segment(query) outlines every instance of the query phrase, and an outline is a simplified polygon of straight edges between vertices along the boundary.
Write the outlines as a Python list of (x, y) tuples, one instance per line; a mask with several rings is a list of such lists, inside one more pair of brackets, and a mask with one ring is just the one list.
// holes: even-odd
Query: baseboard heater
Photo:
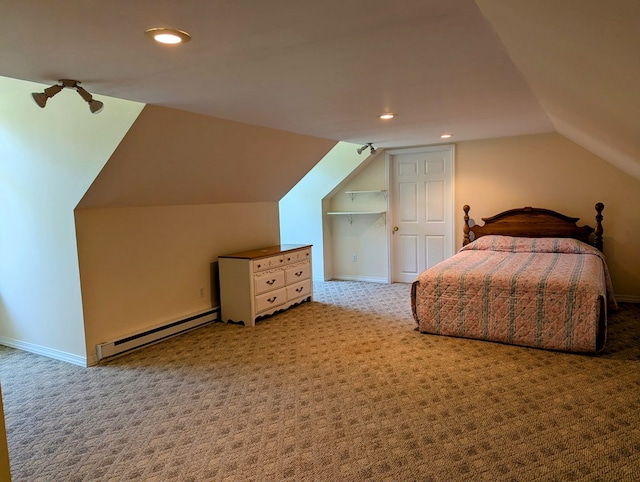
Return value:
[(159, 327), (125, 337), (121, 339), (96, 345), (97, 355), (98, 361), (110, 357), (147, 345), (184, 332), (214, 321), (218, 320), (219, 307), (208, 311), (190, 316), (186, 318), (168, 323)]

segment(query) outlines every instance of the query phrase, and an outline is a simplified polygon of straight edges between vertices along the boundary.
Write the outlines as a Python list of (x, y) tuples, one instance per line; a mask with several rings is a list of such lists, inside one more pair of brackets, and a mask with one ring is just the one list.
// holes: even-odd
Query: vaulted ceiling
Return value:
[[(63, 3), (46, 0), (4, 0), (0, 2), (0, 75), (52, 85), (62, 78), (78, 79), (95, 97), (110, 96), (309, 136), (358, 143), (372, 142), (378, 147), (397, 147), (438, 143), (442, 133), (451, 133), (456, 141), (558, 131), (640, 180), (640, 97), (636, 89), (640, 75), (640, 3), (636, 0), (386, 0), (224, 0), (205, 2), (198, 0), (112, 0), (67, 0)], [(180, 46), (158, 46), (143, 35), (150, 27), (172, 27), (190, 32), (192, 41)], [(382, 121), (376, 116), (388, 110), (399, 115), (391, 121)]]

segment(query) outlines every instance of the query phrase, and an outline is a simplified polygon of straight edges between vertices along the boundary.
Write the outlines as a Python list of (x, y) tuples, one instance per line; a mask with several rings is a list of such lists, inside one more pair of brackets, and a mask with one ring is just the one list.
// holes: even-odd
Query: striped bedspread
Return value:
[(412, 310), (420, 332), (496, 341), (511, 344), (574, 352), (597, 352), (603, 347), (606, 336), (606, 309), (617, 307), (603, 254), (596, 249), (577, 240), (560, 238), (522, 238), (503, 236), (484, 236), (462, 248), (456, 255), (421, 273), (412, 286)]

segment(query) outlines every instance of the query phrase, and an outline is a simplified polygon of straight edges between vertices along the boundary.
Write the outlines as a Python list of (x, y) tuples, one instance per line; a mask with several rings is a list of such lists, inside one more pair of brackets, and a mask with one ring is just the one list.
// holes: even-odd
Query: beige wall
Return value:
[(634, 177), (640, 180), (640, 148), (638, 122), (640, 115), (640, 97), (638, 93), (638, 79), (640, 75), (640, 63), (638, 59), (640, 2), (625, 0), (580, 0), (568, 1), (546, 0), (511, 0), (503, 2), (492, 0), (474, 0), (492, 27), (511, 61), (526, 80), (531, 91), (551, 122), (555, 131), (574, 141)]
[(147, 105), (80, 202), (78, 208), (132, 207), (172, 205), (264, 202), (277, 202), (335, 145), (336, 141), (220, 119), (163, 107)]
[[(76, 219), (88, 365), (96, 362), (96, 345), (151, 328), (218, 306), (217, 294), (212, 292), (212, 264), (221, 254), (279, 243), (278, 203), (248, 203), (134, 208), (76, 209)], [(200, 288), (204, 288), (204, 297), (200, 298)]]
[[(456, 143), (456, 175), (455, 179), (456, 225), (463, 226), (462, 206), (468, 203), (471, 207), (470, 216), (481, 224), (481, 219), (511, 208), (529, 206), (549, 208), (571, 216), (581, 217), (580, 224), (594, 225), (595, 202), (604, 202), (604, 250), (616, 293), (621, 297), (640, 301), (640, 252), (636, 244), (640, 234), (640, 182), (559, 134), (546, 134)], [(457, 231), (456, 246), (462, 246), (462, 228)]]
[[(480, 224), (481, 219), (512, 208), (528, 206), (547, 208), (572, 216), (581, 218), (579, 224), (595, 225), (595, 213), (594, 204), (604, 202), (604, 250), (616, 293), (623, 300), (640, 301), (640, 251), (635, 246), (635, 240), (640, 237), (640, 213), (635, 207), (640, 205), (640, 181), (622, 171), (559, 134), (543, 134), (457, 143), (455, 165), (455, 216), (456, 248), (462, 246), (463, 204), (471, 205), (470, 216)], [(327, 221), (332, 237), (333, 274), (338, 278), (375, 280), (384, 277), (387, 271), (374, 260), (367, 267), (367, 258), (359, 256), (358, 263), (353, 263), (351, 258), (363, 244), (368, 248), (374, 245), (378, 254), (385, 249), (386, 226), (378, 231), (371, 219), (362, 218), (350, 225), (341, 216)], [(371, 185), (371, 178), (384, 179), (376, 164), (350, 178), (339, 190), (363, 189)], [(328, 204), (328, 209), (345, 209), (354, 205), (347, 196), (338, 192)]]
[[(62, 91), (42, 110), (30, 98), (31, 92), (42, 91), (42, 85), (0, 77), (0, 184), (0, 219), (5, 232), (0, 240), (0, 252), (5, 254), (0, 265), (0, 343), (83, 365), (95, 358), (95, 344), (212, 306), (210, 264), (221, 252), (279, 243), (277, 201), (334, 145), (334, 141), (115, 99), (105, 99), (105, 111), (94, 117), (72, 91)], [(202, 286), (206, 296), (198, 297)]]
[[(357, 280), (377, 282), (387, 282), (389, 278), (387, 257), (388, 243), (386, 215), (372, 214), (347, 216), (341, 215), (326, 215), (325, 226), (331, 239), (331, 244), (324, 249), (331, 249), (331, 270), (324, 275), (329, 279)], [(363, 164), (355, 176), (349, 177), (335, 189), (328, 204), (328, 212), (365, 211), (387, 211), (387, 195), (380, 192), (370, 192), (354, 195), (353, 199), (346, 191), (387, 190), (387, 177), (384, 151), (379, 151), (377, 155)]]
[(107, 342), (217, 307), (218, 301), (212, 294), (211, 265), (220, 254), (280, 243), (278, 201), (325, 154), (335, 145), (335, 141), (239, 123), (171, 109), (147, 105), (82, 199), (75, 210), (87, 363), (96, 363), (96, 344)]

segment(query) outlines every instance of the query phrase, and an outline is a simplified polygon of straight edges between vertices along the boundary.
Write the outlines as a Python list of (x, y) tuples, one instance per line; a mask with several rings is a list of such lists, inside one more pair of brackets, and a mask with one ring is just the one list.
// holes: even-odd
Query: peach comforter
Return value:
[(462, 248), (456, 255), (423, 272), (413, 284), (411, 292), (412, 311), (420, 332), (486, 340), (540, 348), (573, 352), (597, 352), (605, 345), (607, 309), (616, 307), (605, 259), (600, 251), (578, 240), (559, 238), (522, 238), (503, 236), (484, 236)]

